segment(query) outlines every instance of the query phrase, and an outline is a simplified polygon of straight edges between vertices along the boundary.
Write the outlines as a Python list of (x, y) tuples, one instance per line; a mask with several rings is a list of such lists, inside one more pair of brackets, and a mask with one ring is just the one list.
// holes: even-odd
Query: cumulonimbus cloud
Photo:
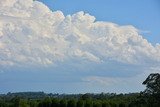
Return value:
[(160, 45), (158, 44), (154, 46), (141, 36), (138, 29), (131, 25), (122, 26), (109, 22), (95, 21), (95, 17), (83, 12), (79, 12), (72, 15), (64, 16), (61, 11), (52, 11), (46, 6), (42, 3), (37, 1), (27, 0), (1, 0), (0, 3), (0, 67), (9, 66), (47, 66), (53, 65), (57, 63), (71, 62), (76, 60), (76, 63), (83, 64), (83, 62), (102, 64), (107, 62), (114, 61), (118, 63), (131, 64), (135, 65), (138, 64), (147, 64), (155, 66), (160, 64)]

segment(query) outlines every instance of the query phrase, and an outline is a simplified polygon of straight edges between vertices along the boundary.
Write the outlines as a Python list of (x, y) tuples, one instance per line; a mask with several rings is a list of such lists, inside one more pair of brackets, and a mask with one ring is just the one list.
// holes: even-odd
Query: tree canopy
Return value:
[(146, 87), (145, 93), (152, 94), (160, 94), (160, 74), (158, 73), (152, 73), (152, 75), (151, 73), (143, 83), (143, 85), (146, 85), (147, 89)]

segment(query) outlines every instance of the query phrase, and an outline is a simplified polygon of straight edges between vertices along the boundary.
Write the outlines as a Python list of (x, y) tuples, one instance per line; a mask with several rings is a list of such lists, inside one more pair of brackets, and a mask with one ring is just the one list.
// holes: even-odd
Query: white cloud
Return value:
[(84, 83), (85, 83), (89, 86), (93, 88), (98, 88), (99, 92), (102, 92), (103, 89), (103, 92), (110, 92), (123, 93), (136, 92), (143, 91), (145, 87), (145, 86), (142, 85), (142, 83), (145, 79), (147, 76), (145, 74), (141, 74), (136, 76), (130, 77), (108, 77), (102, 76), (104, 77), (100, 76), (92, 76), (86, 77), (82, 79)]
[[(109, 22), (105, 22), (95, 21), (95, 17), (90, 15), (83, 12), (79, 12), (72, 15), (64, 16), (61, 11), (56, 11), (52, 12), (49, 8), (42, 3), (37, 1), (27, 0), (2, 0), (0, 3), (0, 66), (21, 66), (19, 67), (28, 66), (52, 66), (58, 62), (62, 63), (78, 59), (79, 62), (75, 62), (83, 67), (83, 62), (92, 62), (100, 64), (106, 63), (114, 61), (120, 64), (142, 65), (149, 66), (158, 66), (160, 63), (160, 45), (158, 44), (154, 46), (141, 36), (136, 28), (131, 25), (122, 26)], [(93, 66), (90, 64), (91, 68)]]
[(81, 50), (77, 49), (76, 51), (75, 49), (74, 55), (82, 58), (87, 59), (91, 61), (100, 62), (100, 59), (92, 54), (88, 52), (82, 52)]
[(122, 85), (126, 85), (131, 86), (129, 85), (137, 86), (137, 84), (140, 85), (138, 84), (142, 84), (142, 83), (149, 74), (148, 71), (142, 74), (137, 75), (132, 77), (114, 77), (98, 76), (89, 76), (82, 79), (82, 81), (86, 82), (90, 84), (96, 85), (107, 86), (113, 86), (121, 84)]
[(96, 85), (100, 85), (105, 86), (116, 85), (118, 83), (122, 82), (120, 78), (116, 78), (106, 77), (92, 76), (84, 78), (81, 80), (90, 84)]
[(149, 69), (144, 69), (143, 73), (135, 75), (136, 76), (119, 77), (121, 76), (103, 76), (105, 75), (99, 76), (87, 76), (82, 78), (82, 81), (87, 84), (89, 85), (87, 86), (96, 87), (94, 86), (98, 87), (102, 89), (113, 90), (113, 88), (116, 93), (118, 92), (119, 93), (125, 92), (124, 93), (128, 92), (143, 91), (145, 87), (146, 86), (142, 85), (143, 81), (147, 78), (150, 73), (160, 73), (160, 67), (152, 67)]

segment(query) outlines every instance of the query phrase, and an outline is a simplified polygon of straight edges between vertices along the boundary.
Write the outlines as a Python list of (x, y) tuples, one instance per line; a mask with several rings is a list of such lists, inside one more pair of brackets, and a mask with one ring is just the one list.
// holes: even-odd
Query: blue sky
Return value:
[(75, 12), (83, 11), (92, 15), (96, 17), (96, 20), (101, 21), (106, 21), (116, 23), (122, 25), (132, 25), (141, 30), (145, 38), (149, 41), (154, 44), (159, 42), (160, 40), (160, 29), (159, 31), (160, 25), (160, 1), (158, 0), (93, 0), (64, 0), (40, 0), (48, 6), (53, 10), (61, 10), (65, 15), (72, 14), (77, 13)]
[[(138, 92), (144, 90), (142, 83), (147, 76), (152, 72), (156, 72), (160, 73), (160, 45), (155, 43), (160, 43), (160, 1), (158, 0), (37, 0), (45, 3), (43, 4), (29, 0), (22, 0), (12, 1), (14, 5), (6, 0), (0, 1), (0, 85), (0, 93), (24, 91), (42, 91), (56, 93), (84, 93), (89, 92), (93, 93), (102, 92), (114, 92), (119, 93)], [(51, 12), (48, 8), (49, 7), (54, 12)]]

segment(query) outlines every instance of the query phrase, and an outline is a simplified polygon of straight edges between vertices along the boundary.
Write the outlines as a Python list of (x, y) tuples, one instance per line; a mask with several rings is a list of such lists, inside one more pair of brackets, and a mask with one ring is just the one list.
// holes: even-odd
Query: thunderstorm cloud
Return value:
[(115, 77), (114, 73), (123, 76), (132, 75), (136, 75), (145, 72), (149, 69), (157, 68), (159, 70), (158, 66), (160, 65), (160, 44), (154, 45), (150, 43), (143, 37), (138, 29), (131, 25), (119, 25), (114, 23), (101, 21), (96, 21), (95, 17), (89, 14), (82, 11), (71, 15), (64, 16), (62, 11), (51, 11), (47, 6), (40, 2), (31, 0), (1, 0), (0, 3), (0, 67), (3, 72), (13, 68), (19, 69), (26, 68), (31, 68), (35, 69), (39, 67), (46, 69), (50, 69), (54, 70), (61, 72), (67, 71), (74, 72), (75, 71), (82, 75), (80, 78), (82, 78), (81, 81), (85, 82), (94, 81), (107, 84), (106, 82), (113, 82), (122, 77), (117, 77), (114, 79), (107, 78), (108, 75), (112, 76), (111, 78)]

